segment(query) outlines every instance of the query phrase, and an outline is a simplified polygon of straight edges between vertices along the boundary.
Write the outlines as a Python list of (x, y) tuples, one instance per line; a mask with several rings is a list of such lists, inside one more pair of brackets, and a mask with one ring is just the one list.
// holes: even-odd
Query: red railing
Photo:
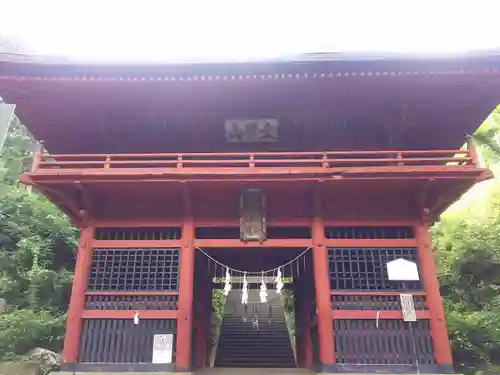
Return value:
[(170, 168), (187, 170), (191, 169), (242, 168), (296, 168), (319, 169), (359, 167), (429, 166), (436, 166), (453, 165), (457, 166), (476, 165), (473, 155), (469, 150), (409, 150), (405, 151), (346, 151), (324, 152), (267, 152), (245, 153), (173, 153), (151, 154), (62, 154), (44, 155), (40, 153), (36, 153), (32, 171), (55, 168), (60, 169), (105, 169), (128, 168)]

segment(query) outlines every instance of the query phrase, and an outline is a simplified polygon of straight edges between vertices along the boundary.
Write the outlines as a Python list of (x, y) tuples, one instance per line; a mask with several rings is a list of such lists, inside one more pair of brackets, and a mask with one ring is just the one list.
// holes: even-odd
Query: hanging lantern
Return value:
[(277, 273), (276, 280), (275, 278), (276, 286), (276, 292), (277, 294), (281, 294), (281, 292), (284, 286), (284, 284), (282, 280), (282, 276), (280, 268), (278, 268)]
[(226, 269), (225, 283), (223, 292), (224, 296), (228, 296), (229, 292), (231, 289), (231, 277), (230, 272), (228, 266)]
[(243, 286), (242, 291), (241, 302), (244, 306), (245, 305), (248, 303), (248, 283), (246, 277), (246, 273), (245, 271), (243, 278)]
[(268, 295), (266, 285), (264, 278), (264, 277), (263, 273), (262, 276), (260, 290), (259, 295), (261, 303), (266, 303), (267, 301), (267, 297)]

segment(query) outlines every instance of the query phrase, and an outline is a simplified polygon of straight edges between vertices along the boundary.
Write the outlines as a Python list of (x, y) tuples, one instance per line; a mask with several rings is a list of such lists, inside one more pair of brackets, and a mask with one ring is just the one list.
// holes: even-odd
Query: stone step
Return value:
[(308, 370), (295, 368), (283, 367), (285, 368), (275, 367), (248, 368), (234, 367), (218, 367), (214, 368), (206, 369), (195, 373), (195, 375), (313, 375), (314, 373)]

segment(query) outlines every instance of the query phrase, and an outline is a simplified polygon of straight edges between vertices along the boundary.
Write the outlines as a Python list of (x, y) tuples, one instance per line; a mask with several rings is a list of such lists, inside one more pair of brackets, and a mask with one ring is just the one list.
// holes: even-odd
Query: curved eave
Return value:
[(235, 80), (252, 79), (260, 80), (265, 79), (318, 78), (338, 76), (418, 75), (461, 74), (473, 73), (496, 74), (500, 73), (500, 54), (462, 55), (445, 57), (385, 56), (334, 55), (305, 55), (299, 58), (234, 62), (203, 62), (131, 63), (87, 63), (23, 55), (0, 54), (0, 80), (37, 80), (41, 79), (56, 80), (103, 80), (107, 81), (126, 80), (166, 80), (195, 79), (204, 80), (231, 79)]

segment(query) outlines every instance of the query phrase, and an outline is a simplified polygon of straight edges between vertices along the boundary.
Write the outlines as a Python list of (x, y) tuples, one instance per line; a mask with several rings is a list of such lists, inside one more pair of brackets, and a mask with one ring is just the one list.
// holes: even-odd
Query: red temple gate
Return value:
[[(22, 181), (46, 195), (82, 229), (63, 351), (64, 371), (183, 371), (210, 366), (213, 275), (200, 262), (198, 248), (215, 255), (221, 263), (253, 272), (278, 266), (309, 247), (301, 272), (293, 274), (297, 366), (327, 372), (413, 372), (417, 361), (420, 373), (452, 372), (452, 360), (428, 228), (444, 209), (475, 183), (490, 176), (490, 172), (478, 165), (474, 150), (461, 148), (466, 136), (500, 100), (500, 59), (488, 56), (433, 60), (332, 60), (246, 64), (134, 66), (73, 65), (59, 62), (27, 61), (0, 56), (0, 95), (17, 106), (18, 115), (38, 139), (46, 141), (35, 154), (32, 171), (23, 175)], [(417, 264), (421, 280), (402, 282), (389, 281), (385, 264), (400, 258)], [(250, 190), (263, 192), (266, 204), (242, 217), (242, 192)], [(403, 321), (400, 294), (412, 294), (418, 320), (410, 325)], [(172, 359), (154, 359), (155, 337), (168, 341), (173, 334)], [(232, 119), (243, 119), (244, 131), (228, 134), (223, 124)], [(265, 129), (266, 141), (254, 141)]]

